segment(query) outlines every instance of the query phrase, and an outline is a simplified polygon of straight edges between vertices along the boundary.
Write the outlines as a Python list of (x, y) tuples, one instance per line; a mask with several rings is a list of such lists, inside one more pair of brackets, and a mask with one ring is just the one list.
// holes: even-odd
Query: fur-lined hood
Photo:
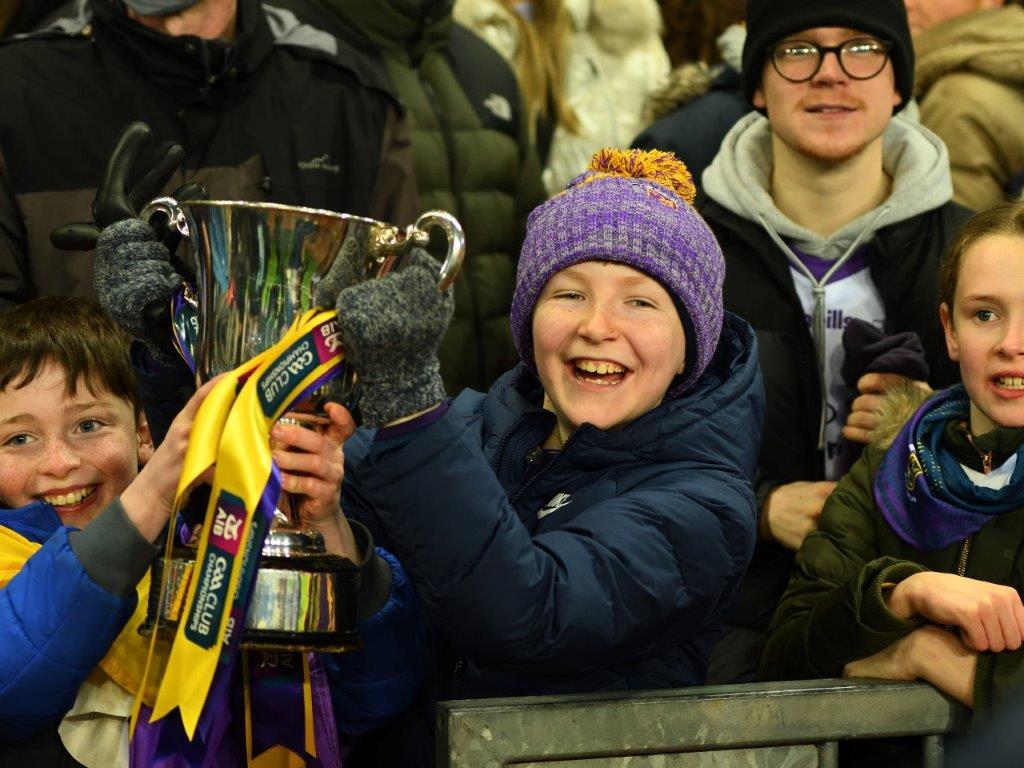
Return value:
[(871, 444), (883, 450), (889, 448), (902, 428), (916, 412), (933, 394), (913, 384), (908, 383), (889, 388), (883, 396), (879, 425), (871, 432)]
[(724, 64), (711, 66), (704, 62), (689, 62), (674, 69), (670, 74), (664, 86), (650, 96), (645, 106), (644, 121), (649, 124), (679, 107), (704, 95), (709, 91), (714, 80), (725, 67), (740, 73), (742, 61), (742, 52), (746, 36), (745, 26), (741, 24), (733, 24), (718, 37), (717, 43)]

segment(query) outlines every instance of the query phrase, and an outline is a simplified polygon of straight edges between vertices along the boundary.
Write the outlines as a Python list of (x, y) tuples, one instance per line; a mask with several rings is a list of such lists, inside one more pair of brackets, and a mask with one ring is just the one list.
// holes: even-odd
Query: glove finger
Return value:
[(176, 173), (184, 159), (184, 149), (179, 143), (165, 142), (156, 152), (156, 162), (133, 187), (129, 195), (130, 200), (135, 212), (139, 212), (150, 201), (159, 195)]
[(149, 138), (151, 133), (148, 125), (142, 122), (133, 122), (124, 129), (107, 161), (93, 205), (94, 219), (98, 225), (105, 226), (127, 218), (133, 218), (136, 212), (126, 192), (126, 183), (132, 167), (141, 148)]
[(90, 251), (95, 249), (100, 230), (90, 222), (78, 222), (61, 225), (51, 230), (50, 237), (51, 244), (58, 249), (72, 251)]
[(155, 233), (148, 223), (140, 219), (130, 218), (105, 227), (101, 232), (97, 242), (97, 259), (102, 261), (113, 258), (118, 248), (124, 244), (142, 244), (148, 242), (155, 242)]
[(315, 305), (325, 307), (335, 306), (341, 291), (361, 281), (365, 276), (365, 251), (366, 245), (362, 238), (348, 237), (343, 241), (341, 248), (334, 259), (328, 272), (321, 280), (317, 286), (314, 298)]

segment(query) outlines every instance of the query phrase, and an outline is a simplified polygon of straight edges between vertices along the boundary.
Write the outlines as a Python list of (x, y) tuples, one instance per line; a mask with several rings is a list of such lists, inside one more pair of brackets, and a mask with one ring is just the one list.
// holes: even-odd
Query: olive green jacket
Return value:
[(451, 0), (318, 0), (338, 25), (338, 35), (383, 55), (395, 91), (406, 107), (406, 117), (411, 133), (416, 182), (423, 210), (441, 208), (457, 216), (466, 232), (467, 257), (455, 288), (455, 316), (440, 349), (441, 370), (449, 393), (456, 394), (467, 386), (485, 392), (493, 381), (518, 361), (512, 341), (508, 318), (526, 214), (545, 198), (535, 151), (529, 141), (515, 76), (502, 57), (481, 39), (451, 20)]
[[(869, 447), (825, 503), (818, 529), (807, 537), (797, 555), (788, 588), (770, 625), (768, 641), (761, 658), (760, 677), (765, 680), (803, 679), (841, 676), (845, 663), (877, 653), (924, 624), (924, 619), (903, 620), (890, 613), (882, 596), (882, 584), (900, 581), (921, 570), (956, 573), (963, 547), (960, 543), (942, 550), (926, 552), (911, 548), (891, 529), (874, 502), (873, 485), (888, 443), (912, 411), (891, 429), (884, 430), (891, 436)], [(1024, 508), (997, 517), (972, 537), (964, 576), (1024, 589)], [(1015, 652), (979, 653), (974, 692), (975, 711), (987, 710), (1024, 682), (1024, 649)]]

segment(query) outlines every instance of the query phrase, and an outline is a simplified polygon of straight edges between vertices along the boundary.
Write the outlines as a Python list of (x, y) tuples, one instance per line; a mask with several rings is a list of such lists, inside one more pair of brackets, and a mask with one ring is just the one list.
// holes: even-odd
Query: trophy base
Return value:
[[(241, 639), (241, 648), (248, 650), (294, 652), (308, 651), (338, 653), (354, 651), (363, 646), (357, 631), (358, 611), (359, 572), (351, 561), (335, 555), (323, 554), (276, 556), (264, 554), (261, 559)], [(197, 550), (192, 547), (174, 547), (170, 558), (159, 557), (153, 562), (146, 622), (138, 629), (141, 635), (149, 637), (155, 629), (161, 639), (172, 640), (178, 631), (190, 577), (195, 565)], [(160, 588), (167, 573), (167, 592), (161, 601)]]

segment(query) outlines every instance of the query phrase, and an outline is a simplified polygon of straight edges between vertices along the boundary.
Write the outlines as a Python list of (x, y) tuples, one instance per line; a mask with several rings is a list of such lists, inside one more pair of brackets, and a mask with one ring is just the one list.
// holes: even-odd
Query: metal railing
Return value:
[(840, 740), (921, 736), (924, 768), (940, 768), (943, 761), (943, 736), (959, 728), (967, 711), (925, 683), (826, 680), (778, 684), (753, 684), (656, 691), (530, 697), (442, 702), (438, 709), (437, 768), (673, 768), (741, 766), (745, 768), (835, 768)]

